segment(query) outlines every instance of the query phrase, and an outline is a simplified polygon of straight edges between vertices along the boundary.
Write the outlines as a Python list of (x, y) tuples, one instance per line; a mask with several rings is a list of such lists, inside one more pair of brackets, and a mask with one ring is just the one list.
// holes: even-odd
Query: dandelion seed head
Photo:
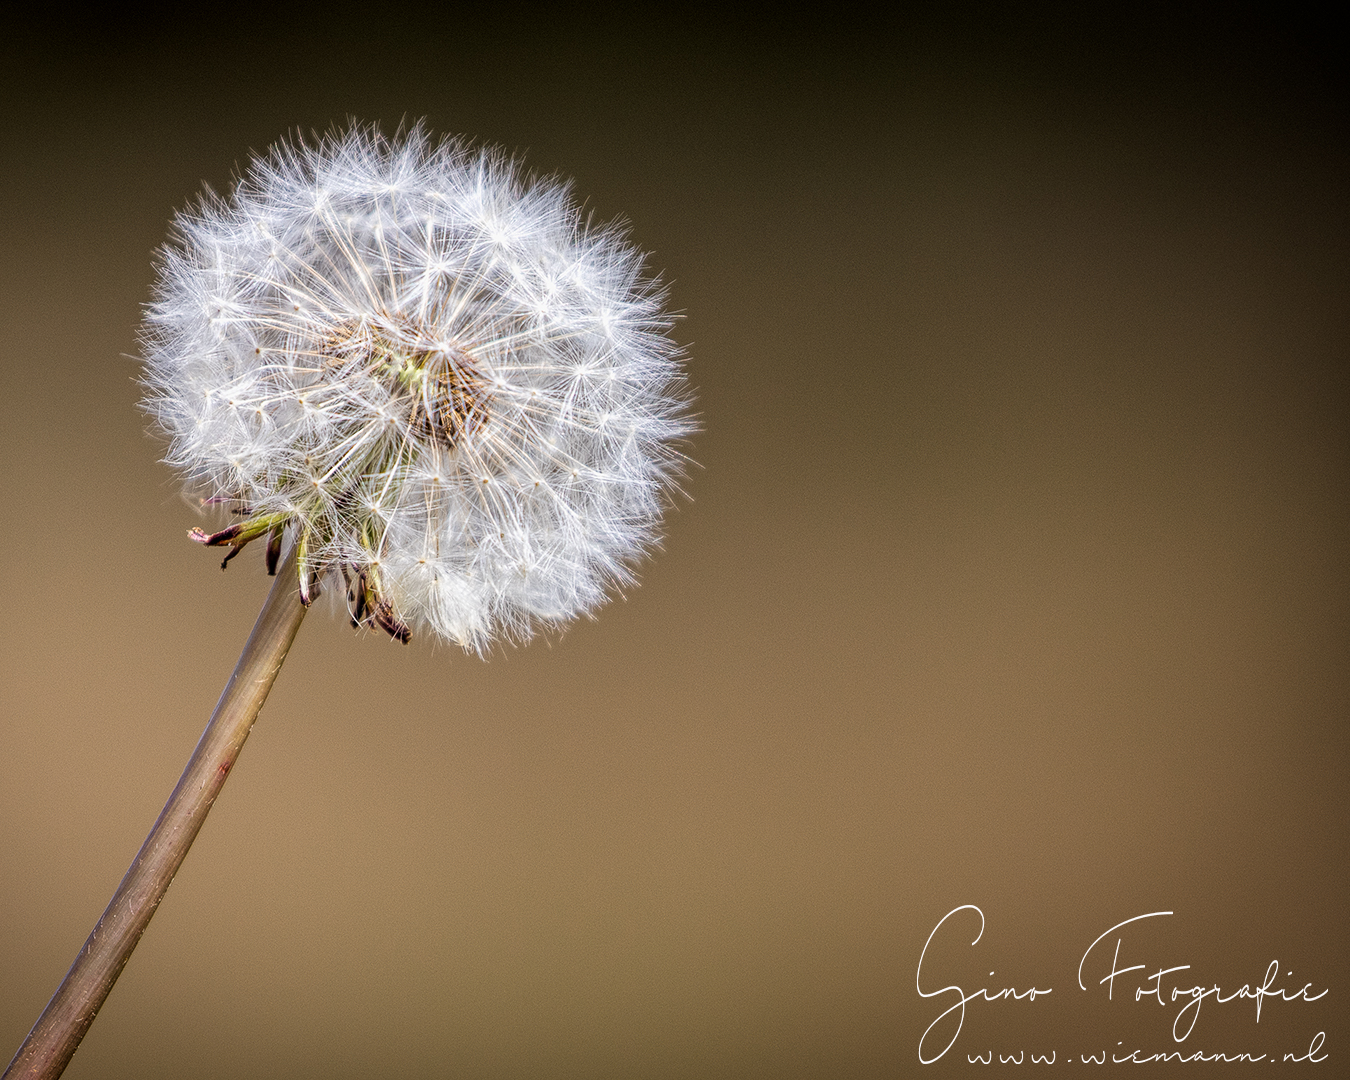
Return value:
[(494, 638), (521, 639), (595, 609), (614, 588), (632, 581), (634, 565), (653, 544), (691, 426), (663, 295), (621, 230), (584, 221), (565, 184), (531, 179), (501, 153), (431, 140), (420, 126), (389, 140), (371, 128), (354, 127), (314, 142), (283, 142), (255, 161), (227, 199), (209, 195), (175, 219), (176, 237), (161, 254), (156, 292), (142, 331), (147, 409), (169, 440), (166, 459), (208, 503), (232, 507), (240, 521), (199, 541), (232, 547), (288, 532), (300, 547), (302, 596), (329, 582), (345, 594), (353, 623), (380, 626), (401, 640), (421, 628), (480, 653)]

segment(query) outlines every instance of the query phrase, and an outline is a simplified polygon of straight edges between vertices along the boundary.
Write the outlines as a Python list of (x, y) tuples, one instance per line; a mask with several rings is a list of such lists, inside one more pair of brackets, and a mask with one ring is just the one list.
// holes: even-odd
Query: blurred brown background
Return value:
[[(1228, 10), (1218, 19), (1129, 7), (1086, 18), (1070, 6), (950, 6), (873, 23), (783, 23), (779, 13), (699, 21), (601, 11), (324, 8), (218, 12), (174, 26), (32, 22), (10, 27), (0, 78), (0, 407), (6, 610), (0, 650), (0, 1062), (16, 1048), (69, 964), (173, 786), (267, 589), (256, 551), (224, 573), (183, 534), (196, 523), (137, 411), (136, 329), (170, 214), (292, 129), (407, 118), (523, 152), (534, 168), (568, 175), (600, 219), (625, 216), (671, 287), (703, 423), (684, 502), (636, 591), (558, 638), (477, 660), (421, 642), (406, 650), (311, 616), (225, 792), (68, 1077), (876, 1077), (969, 1074), (966, 1053), (1298, 1052), (1323, 1030), (1330, 1066), (1350, 1052), (1346, 777), (1350, 690), (1347, 126), (1332, 63), (1345, 43), (1304, 16)], [(1165, 910), (1122, 946), (1123, 958), (1231, 993), (1279, 959), (1281, 987), (1331, 989), (1318, 1003), (1205, 1003), (1194, 1035), (1172, 1043), (1174, 1006), (1079, 991), (1075, 968), (1092, 939), (1122, 919)], [(1048, 998), (972, 1005), (954, 1050), (922, 1071), (918, 1037), (947, 1003), (918, 997), (914, 969), (932, 926), (963, 903), (986, 914), (935, 944), (932, 986), (1054, 988)]]

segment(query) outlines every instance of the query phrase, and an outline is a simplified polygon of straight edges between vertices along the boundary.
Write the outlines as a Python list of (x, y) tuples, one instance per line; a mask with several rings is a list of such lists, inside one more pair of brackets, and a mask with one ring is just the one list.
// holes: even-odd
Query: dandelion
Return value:
[(228, 201), (209, 199), (176, 221), (181, 243), (165, 253), (145, 336), (149, 410), (171, 439), (168, 457), (211, 503), (232, 506), (239, 519), (217, 533), (193, 532), (199, 543), (229, 546), (226, 562), (246, 543), (266, 538), (273, 569), (284, 530), (297, 538), (301, 594), (308, 603), (323, 580), (341, 578), (353, 623), (380, 627), (400, 641), (421, 627), (480, 652), (494, 637), (520, 638), (594, 609), (614, 586), (631, 581), (632, 565), (652, 540), (686, 423), (661, 292), (643, 276), (641, 255), (614, 228), (587, 229), (565, 185), (527, 182), (503, 156), (447, 142), (434, 147), (420, 129), (395, 142), (358, 128), (313, 147), (283, 146), (255, 166)]
[(197, 543), (227, 549), (221, 567), (254, 540), (265, 545), (268, 571), (279, 575), (233, 675), (173, 795), (68, 975), (4, 1077), (58, 1077), (134, 948), (233, 765), (310, 603), (326, 588), (344, 596), (352, 625), (378, 628), (403, 643), (422, 630), (481, 654), (495, 639), (520, 640), (594, 610), (616, 587), (632, 582), (634, 565), (652, 545), (690, 426), (662, 291), (620, 229), (591, 225), (561, 182), (532, 180), (501, 153), (431, 140), (420, 126), (391, 140), (368, 128), (354, 127), (313, 143), (283, 143), (255, 162), (227, 200), (209, 194), (175, 221), (177, 237), (162, 253), (158, 285), (143, 332), (147, 410), (168, 438), (167, 458), (208, 506), (228, 509), (233, 520), (217, 531), (191, 530)]

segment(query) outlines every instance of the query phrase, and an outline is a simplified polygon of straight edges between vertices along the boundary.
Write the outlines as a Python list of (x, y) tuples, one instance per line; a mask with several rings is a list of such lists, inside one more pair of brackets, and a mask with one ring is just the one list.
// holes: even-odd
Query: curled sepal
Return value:
[(409, 642), (411, 634), (408, 626), (395, 615), (392, 606), (386, 601), (381, 601), (377, 604), (372, 617), (374, 622), (394, 639), (405, 645)]
[[(221, 562), (221, 569), (225, 570), (229, 562), (250, 542), (265, 534), (275, 534), (278, 556), (280, 551), (279, 540), (287, 515), (281, 514), (264, 515), (241, 522), (236, 522), (217, 532), (209, 534), (196, 526), (188, 532), (190, 539), (205, 546), (229, 546), (231, 550)], [(275, 562), (271, 553), (272, 541), (269, 539), (269, 573), (275, 573)]]
[(410, 628), (395, 614), (392, 604), (380, 597), (378, 590), (378, 576), (374, 570), (364, 569), (356, 572), (354, 579), (344, 567), (344, 575), (347, 579), (348, 587), (347, 599), (351, 624), (354, 629), (364, 626), (378, 626), (400, 643), (407, 644), (411, 636)]
[(266, 567), (268, 576), (275, 576), (282, 549), (283, 529), (278, 525), (270, 531), (268, 538), (268, 544), (266, 552)]
[(312, 534), (309, 528), (301, 528), (297, 541), (299, 587), (301, 602), (307, 608), (321, 593), (320, 574), (312, 562)]

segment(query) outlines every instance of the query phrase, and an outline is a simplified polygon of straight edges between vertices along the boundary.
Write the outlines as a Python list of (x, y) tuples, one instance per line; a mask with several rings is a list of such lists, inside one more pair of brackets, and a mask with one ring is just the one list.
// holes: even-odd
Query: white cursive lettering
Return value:
[[(991, 992), (987, 987), (967, 993), (960, 986), (952, 985), (925, 992), (922, 988), (922, 968), (927, 949), (938, 931), (948, 919), (962, 911), (972, 911), (979, 915), (980, 928), (971, 943), (972, 947), (979, 942), (985, 929), (985, 918), (981, 909), (974, 905), (962, 905), (949, 912), (934, 926), (921, 953), (916, 971), (916, 989), (921, 997), (927, 998), (954, 993), (957, 999), (932, 1021), (919, 1040), (919, 1057), (922, 1064), (930, 1064), (940, 1059), (954, 1044), (964, 1024), (966, 1005), (971, 1001), (982, 996), (985, 1001), (996, 1001), (1006, 999), (1034, 1001), (1038, 994), (1051, 994), (1051, 989), (1032, 988), (1019, 992), (1013, 987)], [(925, 1042), (932, 1030), (945, 1018), (959, 1009), (956, 1031), (942, 1050), (930, 1057), (925, 1056)]]

